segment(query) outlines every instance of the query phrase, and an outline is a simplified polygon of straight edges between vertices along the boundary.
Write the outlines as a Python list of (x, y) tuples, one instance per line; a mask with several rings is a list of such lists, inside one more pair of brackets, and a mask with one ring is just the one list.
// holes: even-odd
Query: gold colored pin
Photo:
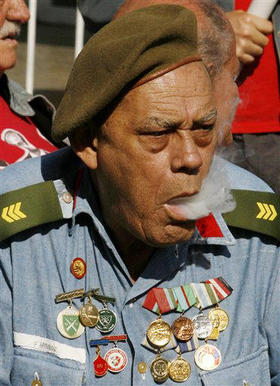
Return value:
[(85, 290), (83, 289), (80, 289), (76, 290), (63, 293), (56, 295), (55, 300), (56, 303), (67, 301), (69, 302), (71, 300), (75, 298), (79, 298), (84, 296)]

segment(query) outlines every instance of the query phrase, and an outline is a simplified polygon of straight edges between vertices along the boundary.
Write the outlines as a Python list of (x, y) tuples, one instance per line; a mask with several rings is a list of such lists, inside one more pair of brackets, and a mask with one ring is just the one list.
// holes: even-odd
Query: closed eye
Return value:
[(174, 131), (173, 127), (172, 129), (164, 130), (153, 131), (140, 133), (141, 135), (145, 135), (150, 136), (158, 137), (170, 134), (174, 132)]
[(193, 125), (191, 130), (200, 130), (209, 131), (213, 130), (214, 126), (214, 123), (203, 125), (195, 123), (193, 124), (195, 125)]

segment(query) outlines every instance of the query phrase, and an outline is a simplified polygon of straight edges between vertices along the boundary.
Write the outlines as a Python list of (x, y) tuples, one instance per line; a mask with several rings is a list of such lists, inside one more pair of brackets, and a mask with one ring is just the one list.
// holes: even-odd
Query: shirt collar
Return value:
[(9, 93), (10, 98), (8, 102), (10, 107), (12, 111), (21, 116), (30, 117), (34, 116), (36, 111), (32, 108), (30, 104), (33, 100), (38, 99), (42, 100), (45, 105), (47, 105), (48, 109), (54, 113), (55, 109), (53, 105), (42, 95), (36, 95), (34, 96), (28, 93), (24, 88), (14, 81), (10, 79), (3, 73), (3, 80), (5, 80)]

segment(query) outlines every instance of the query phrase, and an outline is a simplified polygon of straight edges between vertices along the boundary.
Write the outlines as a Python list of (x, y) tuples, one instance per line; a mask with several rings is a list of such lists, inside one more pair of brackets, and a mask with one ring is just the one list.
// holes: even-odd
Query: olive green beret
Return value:
[(192, 61), (201, 60), (197, 52), (197, 35), (196, 18), (190, 10), (177, 5), (165, 5), (161, 4), (140, 9), (129, 13), (108, 24), (97, 33), (88, 41), (75, 62), (67, 84), (65, 92), (56, 114), (52, 130), (52, 135), (55, 140), (61, 140), (70, 135), (96, 117), (118, 97), (124, 90), (159, 76), (181, 65)]

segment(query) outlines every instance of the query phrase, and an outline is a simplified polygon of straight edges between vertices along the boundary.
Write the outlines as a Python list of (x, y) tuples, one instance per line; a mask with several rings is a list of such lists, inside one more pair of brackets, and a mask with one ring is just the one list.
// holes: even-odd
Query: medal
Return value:
[(89, 295), (88, 298), (88, 302), (85, 304), (83, 306), (80, 310), (79, 316), (82, 324), (87, 327), (94, 327), (98, 322), (99, 318), (99, 314), (98, 310), (96, 306), (92, 304), (90, 297)]
[(160, 348), (165, 346), (169, 343), (171, 336), (171, 329), (168, 323), (162, 320), (160, 315), (157, 319), (150, 324), (148, 328), (146, 333), (148, 341), (154, 346), (158, 348)]
[(95, 375), (95, 376), (100, 377), (104, 376), (107, 373), (108, 369), (108, 365), (106, 361), (100, 356), (100, 348), (98, 345), (96, 351), (97, 356), (94, 361), (93, 364)]
[(39, 376), (37, 372), (34, 373), (34, 378), (31, 384), (31, 386), (43, 386), (43, 384), (40, 380)]
[(201, 369), (204, 370), (208, 371), (209, 370), (213, 370), (219, 366), (222, 360), (222, 357), (220, 352), (218, 348), (213, 345), (208, 344), (204, 344), (206, 345), (201, 346), (195, 351), (195, 355), (194, 357), (196, 365)]
[(201, 312), (199, 314), (192, 319), (194, 324), (194, 329), (196, 334), (199, 339), (204, 339), (208, 337), (211, 334), (213, 327), (212, 321), (206, 316)]
[(107, 333), (111, 332), (115, 328), (117, 321), (117, 315), (112, 311), (105, 307), (105, 308), (99, 310), (99, 317), (96, 327), (99, 331), (103, 333)]
[(106, 353), (104, 358), (108, 365), (109, 372), (110, 371), (114, 373), (117, 373), (121, 371), (126, 367), (128, 359), (126, 353), (118, 347), (115, 347), (111, 349)]
[(182, 316), (181, 316), (175, 320), (172, 325), (172, 331), (175, 337), (179, 340), (183, 341), (187, 341), (191, 339), (194, 333), (194, 325), (193, 321), (186, 317)]
[(72, 305), (70, 303), (70, 305), (59, 313), (57, 317), (57, 328), (61, 335), (69, 339), (73, 339), (77, 338), (84, 332), (84, 328), (80, 322), (79, 317), (79, 310)]
[(155, 359), (151, 362), (150, 369), (150, 370), (155, 382), (159, 382), (160, 383), (166, 381), (169, 377), (169, 369), (170, 363), (167, 359), (163, 358), (158, 354)]
[(214, 308), (209, 311), (208, 316), (210, 320), (215, 320), (216, 316), (218, 316), (219, 320), (219, 324), (218, 328), (220, 332), (225, 330), (228, 326), (229, 322), (229, 317), (225, 310), (224, 310), (218, 306), (219, 307)]
[(218, 315), (216, 314), (214, 314), (211, 320), (212, 322), (213, 328), (210, 334), (206, 339), (207, 340), (217, 340), (219, 336), (220, 330), (219, 331), (220, 320)]
[(187, 361), (181, 357), (181, 353), (176, 359), (172, 361), (169, 367), (169, 375), (172, 380), (176, 382), (182, 382), (186, 381), (189, 377), (191, 373), (191, 367), (188, 361)]

